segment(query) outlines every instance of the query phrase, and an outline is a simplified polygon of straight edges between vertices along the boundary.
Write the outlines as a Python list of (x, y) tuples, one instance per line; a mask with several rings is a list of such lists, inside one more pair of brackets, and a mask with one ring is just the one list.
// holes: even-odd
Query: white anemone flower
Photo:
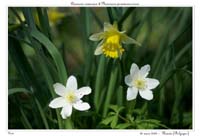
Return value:
[(150, 70), (150, 65), (146, 65), (142, 67), (139, 69), (137, 65), (134, 63), (131, 65), (130, 74), (125, 77), (125, 84), (129, 86), (127, 90), (127, 100), (129, 101), (135, 99), (137, 96), (139, 91), (140, 96), (144, 99), (148, 100), (152, 100), (153, 98), (153, 94), (152, 89), (156, 88), (159, 84), (159, 81), (156, 79), (151, 78), (147, 78), (148, 75)]
[(76, 110), (83, 111), (90, 109), (90, 105), (87, 103), (82, 101), (81, 98), (85, 95), (87, 95), (91, 93), (91, 88), (87, 86), (82, 88), (78, 89), (77, 82), (76, 78), (74, 76), (70, 76), (67, 81), (66, 86), (63, 86), (63, 85), (59, 83), (55, 83), (53, 86), (57, 95), (61, 96), (54, 99), (50, 102), (49, 107), (54, 108), (62, 108), (61, 113), (62, 118), (65, 119), (68, 117), (70, 117), (72, 113), (72, 108), (75, 108)]

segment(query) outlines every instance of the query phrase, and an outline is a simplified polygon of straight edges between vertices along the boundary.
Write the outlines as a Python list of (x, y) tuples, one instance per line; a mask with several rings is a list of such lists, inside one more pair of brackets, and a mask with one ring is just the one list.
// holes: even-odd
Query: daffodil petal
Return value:
[(105, 22), (104, 25), (104, 32), (107, 31), (114, 29), (113, 25), (112, 25), (109, 23)]
[(97, 46), (97, 47), (94, 54), (97, 55), (99, 55), (103, 53), (102, 48), (102, 46)]
[(118, 23), (115, 21), (113, 24), (113, 29), (114, 27), (117, 31), (118, 29)]
[(142, 98), (148, 100), (152, 100), (153, 99), (153, 95), (152, 91), (148, 90), (139, 90), (139, 93)]
[(141, 68), (139, 72), (140, 76), (145, 77), (149, 74), (150, 69), (150, 65), (146, 64), (148, 65), (146, 65), (142, 67)]
[(130, 72), (131, 76), (133, 76), (137, 75), (138, 71), (139, 73), (139, 69), (137, 65), (138, 64), (133, 63), (131, 66)]
[(104, 37), (104, 33), (102, 32), (98, 33), (96, 33), (90, 36), (89, 39), (92, 41), (99, 41), (103, 39)]
[(57, 95), (64, 96), (66, 94), (67, 90), (65, 87), (64, 85), (63, 87), (63, 85), (59, 83), (55, 83), (53, 86)]
[(156, 79), (150, 78), (146, 78), (147, 82), (147, 85), (148, 89), (152, 89), (156, 88), (159, 84), (159, 81)]
[(60, 108), (65, 106), (66, 105), (66, 101), (63, 97), (59, 97), (54, 99), (50, 102), (49, 107), (54, 108)]
[(90, 105), (88, 103), (84, 102), (82, 102), (81, 100), (79, 101), (74, 104), (73, 105), (73, 106), (76, 110), (83, 111), (90, 109)]
[(72, 76), (70, 76), (67, 81), (66, 87), (70, 89), (72, 90), (70, 91), (74, 91), (77, 90), (77, 86), (78, 88), (77, 83), (76, 77)]
[(72, 105), (71, 104), (67, 104), (66, 106), (62, 108), (61, 113), (62, 118), (65, 119), (68, 117), (70, 117), (72, 113)]
[(128, 75), (125, 77), (125, 81), (126, 85), (131, 86), (132, 86), (132, 82), (133, 80), (131, 76), (132, 75)]
[(87, 95), (91, 93), (91, 88), (89, 87), (83, 87), (77, 90), (76, 91), (76, 96), (80, 99), (81, 98), (85, 95)]
[(134, 39), (130, 37), (125, 34), (121, 33), (121, 39), (122, 43), (127, 44), (135, 44), (139, 46), (141, 46), (141, 44)]
[(127, 90), (127, 94), (126, 98), (128, 101), (132, 100), (136, 98), (138, 93), (138, 89), (134, 87), (129, 87)]

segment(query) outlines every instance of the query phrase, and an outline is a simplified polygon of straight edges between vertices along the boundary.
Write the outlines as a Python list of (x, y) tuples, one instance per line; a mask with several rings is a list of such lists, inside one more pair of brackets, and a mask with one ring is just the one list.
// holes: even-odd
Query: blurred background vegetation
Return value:
[[(96, 47), (97, 43), (92, 42), (88, 39), (91, 34), (102, 31), (104, 22), (110, 22), (117, 21), (120, 30), (125, 30), (127, 35), (134, 38), (142, 44), (140, 48), (134, 45), (124, 45), (125, 51), (120, 61), (121, 69), (121, 75), (117, 77), (119, 85), (114, 91), (121, 91), (114, 93), (111, 103), (115, 105), (125, 106), (130, 104), (126, 102), (126, 87), (124, 83), (124, 78), (129, 72), (131, 64), (134, 62), (140, 66), (147, 64), (151, 65), (150, 77), (157, 78), (160, 82), (160, 86), (154, 90), (154, 99), (148, 103), (147, 110), (143, 111), (140, 107), (144, 107), (145, 101), (138, 97), (136, 105), (132, 115), (141, 119), (149, 118), (158, 120), (170, 128), (192, 129), (192, 8), (188, 7), (138, 7), (126, 8), (114, 7), (82, 8), (52, 8), (30, 8), (10, 7), (8, 10), (8, 36), (9, 44), (8, 48), (9, 52), (8, 83), (9, 81), (8, 104), (8, 128), (11, 129), (35, 128), (39, 129), (44, 128), (58, 128), (59, 116), (57, 121), (54, 116), (60, 113), (49, 109), (48, 105), (53, 96), (52, 85), (56, 82), (60, 82), (65, 83), (67, 75), (74, 75), (78, 77), (79, 87), (87, 85), (91, 86), (93, 93), (96, 89), (95, 86), (101, 56), (94, 56), (94, 51)], [(92, 128), (96, 129), (103, 128), (116, 128), (105, 123), (101, 124), (102, 118), (101, 111), (103, 107), (104, 97), (99, 102), (100, 108), (98, 112), (94, 109), (94, 93), (84, 98), (91, 104), (92, 108), (88, 113), (81, 113), (77, 112), (73, 113), (72, 119), (74, 122), (74, 128)], [(111, 62), (108, 59), (103, 75), (101, 84), (107, 86), (111, 68), (109, 67)], [(132, 127), (128, 126), (123, 128), (161, 128), (163, 127), (143, 124)], [(36, 29), (45, 35), (53, 44), (56, 49), (51, 48), (48, 40), (36, 33), (31, 33), (32, 29)], [(101, 88), (102, 97), (105, 96), (106, 88)], [(126, 109), (120, 113), (126, 117)], [(43, 46), (46, 42), (50, 46)], [(123, 122), (123, 120), (118, 119), (118, 122)], [(44, 44), (40, 39), (44, 39)], [(55, 59), (57, 63), (53, 63)]]

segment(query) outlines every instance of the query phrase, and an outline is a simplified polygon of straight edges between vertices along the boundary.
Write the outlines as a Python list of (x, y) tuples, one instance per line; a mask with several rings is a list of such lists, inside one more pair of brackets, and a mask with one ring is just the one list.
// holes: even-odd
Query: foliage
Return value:
[[(95, 129), (142, 129), (175, 128), (192, 128), (192, 9), (187, 7), (160, 8), (156, 7), (147, 8), (139, 7), (122, 8), (118, 7), (98, 8), (46, 8), (10, 7), (8, 14), (8, 44), (9, 58), (8, 62), (9, 66), (8, 78), (9, 82), (8, 99), (9, 118), (8, 125), (9, 129), (39, 129), (43, 128), (50, 129), (66, 128)], [(53, 87), (53, 84), (57, 82), (65, 84), (69, 75), (74, 75), (77, 77), (80, 87), (88, 85), (92, 88), (92, 94), (83, 98), (90, 103), (91, 107), (90, 111), (84, 112), (74, 111), (71, 117), (65, 120), (61, 119), (60, 110), (50, 109), (48, 105), (51, 100), (56, 97)], [(142, 44), (142, 47), (131, 45), (124, 45), (125, 51), (120, 59), (113, 59), (107, 58), (102, 55), (98, 56), (94, 56), (94, 50), (98, 44), (88, 40), (89, 36), (93, 33), (102, 31), (104, 21), (112, 23), (117, 20), (120, 31), (125, 30), (127, 35), (134, 38)], [(159, 80), (160, 84), (153, 92), (155, 98), (151, 101), (146, 101), (138, 96), (136, 100), (130, 101), (126, 101), (126, 93), (127, 87), (124, 82), (124, 77), (129, 73), (130, 67), (133, 62), (141, 66), (147, 64), (151, 64), (151, 69), (150, 76)]]

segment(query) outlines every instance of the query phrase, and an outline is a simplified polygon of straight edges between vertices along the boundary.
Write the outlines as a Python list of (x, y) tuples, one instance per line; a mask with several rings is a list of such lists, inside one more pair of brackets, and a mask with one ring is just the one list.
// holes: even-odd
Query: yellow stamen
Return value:
[(106, 40), (105, 41), (105, 42), (102, 47), (102, 50), (105, 55), (112, 58), (117, 58), (121, 56), (124, 50), (120, 44), (120, 36), (119, 34), (115, 34), (115, 35), (108, 36)]
[(135, 80), (133, 84), (134, 84), (135, 88), (136, 86), (137, 88), (142, 90), (146, 88), (146, 81), (142, 79), (138, 79), (136, 80)]
[(76, 97), (74, 92), (72, 91), (71, 91), (67, 93), (66, 97), (65, 97), (68, 102), (71, 103), (75, 102), (76, 101)]

